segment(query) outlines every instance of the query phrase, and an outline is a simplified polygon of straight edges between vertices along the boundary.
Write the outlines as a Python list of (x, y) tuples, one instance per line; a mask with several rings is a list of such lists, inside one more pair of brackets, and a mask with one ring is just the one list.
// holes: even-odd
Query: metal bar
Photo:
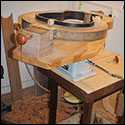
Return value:
[(108, 74), (113, 77), (120, 78), (118, 79), (123, 79), (123, 77), (119, 75), (112, 73), (103, 68), (89, 60), (86, 60), (86, 62), (100, 69)]

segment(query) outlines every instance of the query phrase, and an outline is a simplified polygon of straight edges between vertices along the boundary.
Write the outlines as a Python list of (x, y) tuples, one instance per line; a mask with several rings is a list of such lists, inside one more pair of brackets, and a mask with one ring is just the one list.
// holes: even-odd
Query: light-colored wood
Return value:
[(18, 61), (13, 59), (12, 56), (12, 52), (15, 47), (16, 49), (16, 44), (14, 34), (13, 19), (12, 14), (7, 18), (5, 18), (1, 16), (2, 26), (3, 35), (4, 41), (5, 51), (7, 62), (8, 71), (9, 75), (10, 84), (12, 97), (12, 100), (15, 101), (21, 98), (22, 98), (23, 94), (22, 92), (22, 88), (20, 74)]
[(90, 23), (91, 19), (91, 17), (92, 13), (86, 13), (84, 18), (84, 22), (85, 24)]
[(39, 67), (47, 69), (51, 69), (59, 67), (65, 65), (70, 64), (81, 61), (86, 59), (91, 58), (97, 55), (98, 52), (103, 49), (105, 42), (106, 38), (92, 42), (76, 42), (72, 42), (64, 41), (54, 40), (54, 48), (52, 53), (47, 56), (42, 57), (42, 55), (39, 59), (33, 58), (32, 58), (24, 54), (23, 55), (20, 47), (18, 47), (13, 51), (13, 58)]
[(53, 51), (53, 47), (54, 41), (52, 39), (53, 37), (51, 35), (51, 31), (41, 32), (40, 34), (38, 33), (32, 32), (29, 30), (21, 30), (24, 32), (22, 33), (29, 34), (33, 37), (31, 39), (26, 42), (28, 43), (24, 43), (26, 44), (22, 46), (22, 54), (29, 56), (33, 58), (38, 58), (38, 59), (42, 57), (46, 56), (52, 53)]

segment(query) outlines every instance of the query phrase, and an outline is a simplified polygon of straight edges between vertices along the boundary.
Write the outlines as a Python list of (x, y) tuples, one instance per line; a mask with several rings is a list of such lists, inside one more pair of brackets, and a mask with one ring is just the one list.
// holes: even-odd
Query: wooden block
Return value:
[(5, 51), (7, 62), (8, 71), (9, 75), (10, 84), (12, 97), (12, 100), (15, 101), (23, 97), (21, 96), (23, 95), (21, 81), (20, 74), (18, 61), (17, 61), (13, 59), (12, 58), (12, 52), (15, 47), (16, 49), (16, 44), (14, 34), (13, 19), (12, 14), (7, 18), (5, 18), (1, 17), (2, 24), (2, 28), (4, 41)]
[(29, 30), (29, 32), (27, 29), (23, 29), (23, 33), (29, 34), (33, 36), (32, 37), (30, 40), (28, 40), (26, 44), (22, 46), (22, 54), (29, 56), (33, 58), (38, 58), (46, 56), (53, 52), (53, 45), (54, 43), (52, 39), (53, 39), (53, 35), (52, 37), (51, 33), (52, 35), (51, 31), (44, 31), (46, 32), (42, 31), (44, 32), (41, 31), (40, 33), (36, 33)]
[(89, 24), (91, 20), (91, 15), (93, 14), (89, 13), (85, 13), (84, 22), (85, 24)]

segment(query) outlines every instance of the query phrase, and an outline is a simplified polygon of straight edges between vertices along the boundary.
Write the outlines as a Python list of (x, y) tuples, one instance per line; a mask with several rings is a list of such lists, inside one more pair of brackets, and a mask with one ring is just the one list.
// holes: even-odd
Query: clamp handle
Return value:
[(14, 24), (14, 28), (16, 31), (15, 38), (18, 44), (20, 45), (24, 45), (28, 40), (32, 38), (32, 35), (23, 33), (21, 27), (22, 26), (18, 23), (16, 23)]
[(30, 39), (33, 37), (29, 34), (25, 34), (20, 32), (21, 33), (18, 33), (16, 37), (16, 42), (17, 40), (18, 44), (23, 45)]

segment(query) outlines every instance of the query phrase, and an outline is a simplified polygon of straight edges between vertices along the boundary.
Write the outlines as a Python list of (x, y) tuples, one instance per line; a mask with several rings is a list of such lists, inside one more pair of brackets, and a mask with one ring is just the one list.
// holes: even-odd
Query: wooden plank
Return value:
[(53, 46), (54, 42), (51, 37), (50, 34), (52, 33), (49, 31), (39, 33), (41, 34), (33, 32), (29, 30), (22, 30), (22, 32), (26, 34), (30, 34), (32, 37), (32, 38), (28, 40), (25, 44), (25, 45), (22, 46), (22, 54), (29, 56), (33, 58), (38, 58), (46, 56), (52, 53), (53, 51)]
[(23, 93), (22, 92), (21, 80), (20, 75), (19, 66), (18, 61), (14, 60), (12, 57), (12, 52), (15, 47), (16, 49), (16, 44), (14, 35), (13, 20), (12, 14), (7, 18), (5, 18), (1, 16), (2, 26), (3, 35), (4, 41), (5, 51), (7, 63), (8, 70), (10, 83), (11, 90), (12, 96), (12, 100), (15, 101), (21, 98), (22, 98)]
[(82, 42), (73, 42), (61, 41), (55, 40), (54, 43), (54, 48), (52, 53), (46, 56), (42, 57), (42, 55), (39, 59), (37, 58), (31, 58), (31, 57), (24, 54), (23, 55), (20, 47), (18, 47), (13, 51), (13, 58), (27, 63), (32, 64), (39, 67), (47, 69), (51, 69), (56, 68), (61, 66), (70, 64), (81, 61), (86, 59), (91, 58), (95, 56), (102, 50), (105, 43), (106, 38), (103, 38), (105, 39), (95, 41), (95, 42), (84, 43)]

